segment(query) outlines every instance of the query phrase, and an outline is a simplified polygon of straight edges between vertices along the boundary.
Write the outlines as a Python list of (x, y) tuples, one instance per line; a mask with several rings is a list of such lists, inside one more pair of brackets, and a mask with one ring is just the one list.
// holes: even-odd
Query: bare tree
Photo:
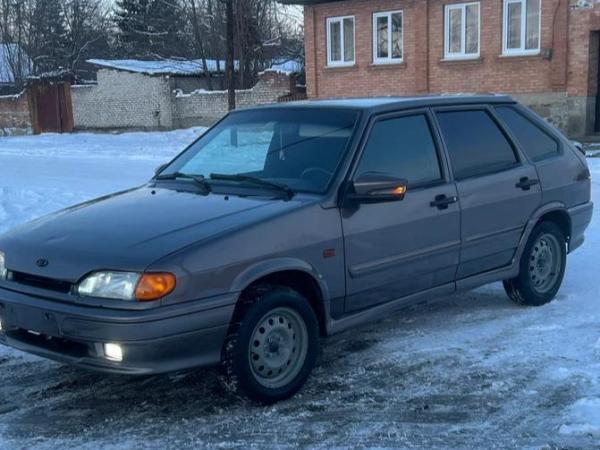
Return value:
[[(208, 88), (230, 89), (252, 87), (256, 82), (258, 73), (271, 65), (273, 60), (282, 56), (294, 58), (301, 57), (302, 47), (298, 27), (293, 27), (281, 6), (274, 0), (119, 0), (115, 2), (107, 0), (0, 0), (0, 31), (1, 43), (8, 44), (7, 51), (15, 80), (24, 80), (29, 71), (27, 53), (33, 61), (33, 71), (37, 74), (61, 69), (70, 71), (79, 78), (91, 77), (93, 68), (86, 64), (86, 59), (106, 57), (169, 58), (199, 59), (208, 81)], [(216, 69), (218, 77), (211, 76)]]
[(203, 17), (203, 7), (208, 6), (197, 0), (187, 0), (186, 6), (188, 6), (190, 11), (190, 20), (195, 52), (200, 56), (202, 63), (204, 73), (207, 80), (207, 86), (209, 90), (213, 90), (212, 78), (211, 74), (212, 68), (210, 68), (207, 62), (206, 45), (205, 41), (210, 32), (208, 24)]
[(1, 52), (3, 60), (1, 63), (4, 77), (13, 80), (16, 90), (21, 90), (26, 78), (29, 74), (31, 68), (29, 59), (25, 51), (26, 38), (27, 34), (26, 32), (27, 4), (16, 0), (0, 0), (0, 20)]
[(99, 57), (108, 52), (108, 36), (105, 30), (108, 26), (107, 12), (104, 8), (100, 0), (66, 0), (64, 4), (65, 36), (65, 49), (64, 62), (65, 68), (77, 75), (83, 74), (87, 72), (84, 67), (85, 61), (88, 57)]
[(185, 13), (181, 0), (117, 0), (114, 12), (114, 20), (117, 31), (116, 47), (120, 53), (139, 58), (168, 58), (185, 56), (187, 43), (182, 37), (181, 31), (185, 25)]

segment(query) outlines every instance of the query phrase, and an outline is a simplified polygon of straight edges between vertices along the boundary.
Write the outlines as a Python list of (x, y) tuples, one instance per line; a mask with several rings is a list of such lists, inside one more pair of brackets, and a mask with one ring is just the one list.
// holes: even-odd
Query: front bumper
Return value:
[[(220, 360), (221, 350), (233, 313), (237, 296), (232, 294), (141, 311), (120, 310), (64, 303), (0, 288), (0, 320), (3, 328), (0, 332), (0, 343), (39, 356), (103, 372), (130, 374), (152, 374), (217, 364)], [(123, 361), (118, 362), (107, 359), (104, 354), (104, 343), (117, 343), (123, 348)]]

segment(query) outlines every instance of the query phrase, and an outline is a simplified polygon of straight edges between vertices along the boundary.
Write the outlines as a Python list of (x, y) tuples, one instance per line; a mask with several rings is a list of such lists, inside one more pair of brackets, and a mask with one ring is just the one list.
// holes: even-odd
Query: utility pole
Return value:
[(234, 19), (233, 0), (226, 0), (226, 73), (228, 84), (228, 106), (229, 110), (233, 110), (236, 108), (235, 83), (234, 52)]

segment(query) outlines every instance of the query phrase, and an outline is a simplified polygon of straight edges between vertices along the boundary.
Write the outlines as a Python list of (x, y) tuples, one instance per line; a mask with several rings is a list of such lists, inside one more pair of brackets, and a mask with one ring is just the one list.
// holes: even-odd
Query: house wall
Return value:
[[(404, 95), (455, 92), (491, 92), (511, 94), (535, 109), (556, 125), (572, 135), (583, 135), (593, 127), (592, 101), (595, 105), (596, 88), (589, 80), (590, 57), (596, 59), (590, 63), (597, 68), (598, 42), (591, 39), (590, 30), (597, 29), (595, 19), (600, 10), (597, 2), (585, 2), (573, 0), (542, 0), (541, 53), (533, 56), (502, 56), (503, 0), (480, 0), (481, 33), (480, 38), (480, 57), (475, 60), (451, 61), (444, 60), (444, 5), (463, 2), (468, 0), (352, 0), (305, 7), (305, 36), (308, 95), (313, 98)], [(372, 14), (376, 12), (402, 10), (404, 14), (404, 60), (402, 64), (373, 65)], [(356, 51), (356, 64), (351, 67), (327, 67), (327, 48), (326, 23), (327, 17), (355, 15)]]
[[(183, 86), (189, 89), (192, 85), (187, 82), (182, 85), (182, 78), (156, 77), (111, 70), (100, 70), (98, 77), (98, 84), (91, 86), (73, 86), (72, 93), (75, 124), (76, 129), (169, 129), (212, 124), (228, 112), (227, 91), (206, 91), (203, 87), (191, 92), (176, 87)], [(277, 102), (278, 98), (291, 92), (291, 76), (285, 73), (272, 71), (266, 71), (259, 77), (259, 81), (252, 89), (236, 90), (236, 103), (238, 108)]]
[(72, 90), (73, 107), (75, 124), (76, 129), (171, 129), (173, 124), (170, 96), (171, 92), (169, 80), (165, 77), (157, 77), (121, 71), (103, 69), (98, 72), (98, 84), (87, 86), (74, 86)]
[(25, 91), (16, 95), (0, 96), (0, 135), (30, 133), (32, 128), (31, 118), (27, 93)]

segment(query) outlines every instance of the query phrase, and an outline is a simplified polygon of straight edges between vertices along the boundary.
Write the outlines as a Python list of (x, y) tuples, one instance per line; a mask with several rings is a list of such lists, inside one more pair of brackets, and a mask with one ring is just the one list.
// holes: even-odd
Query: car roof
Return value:
[(337, 109), (344, 109), (363, 110), (372, 113), (432, 106), (444, 106), (478, 104), (505, 103), (517, 103), (510, 96), (494, 94), (449, 94), (447, 95), (423, 96), (391, 97), (353, 98), (345, 98), (314, 100), (307, 100), (274, 104), (258, 107), (244, 108), (239, 111), (245, 111), (258, 109), (273, 108), (285, 109), (292, 108)]

